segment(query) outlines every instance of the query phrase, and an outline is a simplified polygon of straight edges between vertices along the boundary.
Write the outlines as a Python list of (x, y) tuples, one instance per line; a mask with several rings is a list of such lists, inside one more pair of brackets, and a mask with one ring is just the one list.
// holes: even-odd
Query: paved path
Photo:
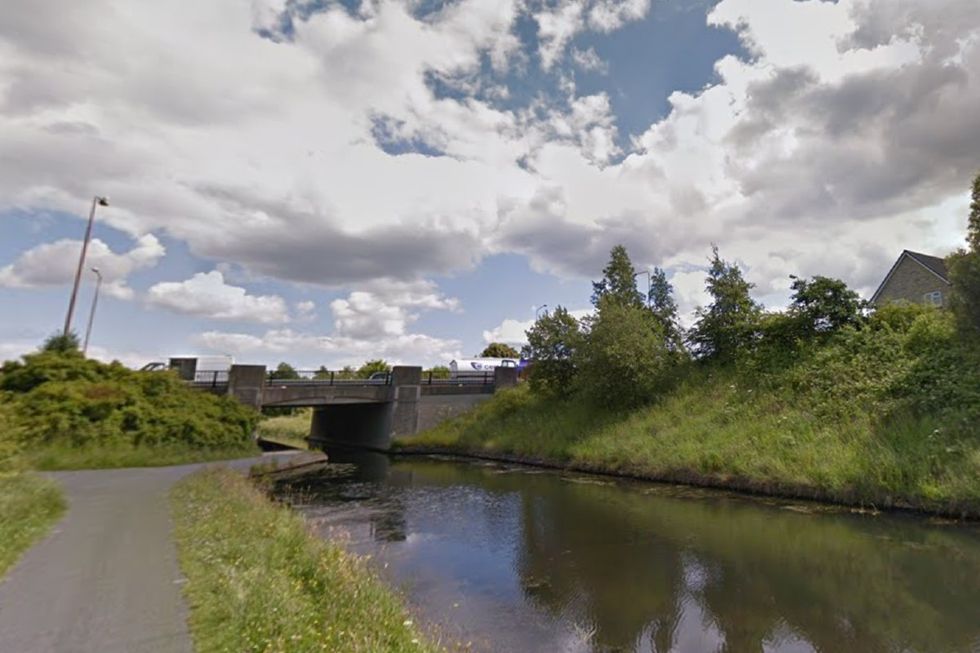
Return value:
[[(192, 646), (186, 623), (187, 611), (181, 593), (182, 575), (178, 567), (169, 514), (168, 491), (176, 481), (204, 465), (187, 465), (174, 467), (64, 472), (50, 474), (63, 485), (70, 506), (66, 515), (48, 537), (28, 551), (0, 585), (0, 651), (14, 653), (96, 653), (191, 652)], [(247, 468), (254, 460), (234, 461), (234, 466)]]

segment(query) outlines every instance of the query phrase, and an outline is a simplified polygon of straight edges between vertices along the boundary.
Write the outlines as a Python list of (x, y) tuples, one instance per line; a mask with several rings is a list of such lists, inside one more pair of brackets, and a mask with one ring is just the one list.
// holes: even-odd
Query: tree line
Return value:
[[(671, 389), (692, 367), (733, 364), (774, 365), (788, 362), (801, 351), (822, 345), (841, 332), (865, 329), (873, 309), (841, 280), (823, 276), (804, 278), (792, 276), (790, 304), (782, 311), (767, 311), (750, 295), (754, 285), (746, 280), (738, 264), (721, 258), (718, 247), (714, 245), (704, 285), (711, 302), (696, 309), (694, 325), (685, 330), (680, 323), (672, 286), (661, 268), (650, 271), (650, 287), (646, 297), (637, 287), (637, 272), (624, 246), (618, 245), (613, 247), (601, 280), (593, 282), (591, 302), (595, 311), (579, 321), (561, 306), (541, 316), (528, 331), (522, 355), (533, 360), (529, 381), (533, 392), (563, 398), (577, 394), (608, 406), (633, 407), (656, 400)], [(947, 258), (952, 286), (951, 307), (962, 340), (976, 345), (980, 340), (980, 174), (973, 184), (966, 246)]]

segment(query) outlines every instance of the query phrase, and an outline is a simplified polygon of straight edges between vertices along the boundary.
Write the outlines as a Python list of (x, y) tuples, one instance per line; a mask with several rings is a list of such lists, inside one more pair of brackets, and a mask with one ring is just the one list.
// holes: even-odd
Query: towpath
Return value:
[[(60, 472), (50, 474), (62, 485), (69, 503), (68, 512), (45, 539), (28, 551), (0, 584), (0, 651), (24, 653), (97, 653), (191, 652), (192, 645), (187, 625), (187, 609), (181, 593), (182, 574), (178, 566), (168, 504), (168, 491), (177, 481), (205, 464), (172, 467)], [(228, 464), (245, 469), (258, 459), (247, 459)]]

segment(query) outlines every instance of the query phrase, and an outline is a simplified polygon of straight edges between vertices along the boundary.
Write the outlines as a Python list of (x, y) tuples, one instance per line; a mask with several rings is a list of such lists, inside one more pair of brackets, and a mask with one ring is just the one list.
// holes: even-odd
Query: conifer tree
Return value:
[(623, 306), (643, 306), (643, 295), (637, 289), (635, 269), (624, 246), (616, 244), (610, 252), (610, 260), (603, 271), (603, 278), (597, 282), (593, 282), (592, 304), (598, 308), (602, 300), (608, 300)]

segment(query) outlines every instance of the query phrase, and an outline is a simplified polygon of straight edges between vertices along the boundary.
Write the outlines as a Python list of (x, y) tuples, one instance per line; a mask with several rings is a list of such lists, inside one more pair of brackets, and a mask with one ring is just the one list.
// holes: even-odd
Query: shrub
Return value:
[(78, 353), (44, 352), (26, 356), (23, 363), (7, 363), (0, 370), (0, 388), (6, 391), (7, 420), (13, 417), (18, 425), (16, 440), (31, 447), (45, 446), (95, 447), (177, 445), (193, 448), (212, 448), (242, 446), (248, 443), (257, 418), (256, 412), (227, 397), (219, 397), (191, 389), (170, 372), (135, 372), (117, 363), (107, 364), (85, 359)]
[(578, 352), (579, 385), (583, 393), (594, 401), (608, 406), (632, 407), (653, 401), (668, 388), (670, 378), (678, 363), (678, 353), (669, 349), (664, 327), (651, 312), (644, 308), (610, 301), (601, 301), (598, 315), (590, 321), (588, 335)]
[(524, 348), (522, 354), (533, 361), (529, 377), (530, 389), (539, 394), (554, 396), (567, 396), (572, 392), (576, 371), (575, 357), (578, 349), (583, 344), (583, 335), (580, 323), (562, 307), (558, 306), (553, 312), (541, 316), (527, 332), (528, 343)]

